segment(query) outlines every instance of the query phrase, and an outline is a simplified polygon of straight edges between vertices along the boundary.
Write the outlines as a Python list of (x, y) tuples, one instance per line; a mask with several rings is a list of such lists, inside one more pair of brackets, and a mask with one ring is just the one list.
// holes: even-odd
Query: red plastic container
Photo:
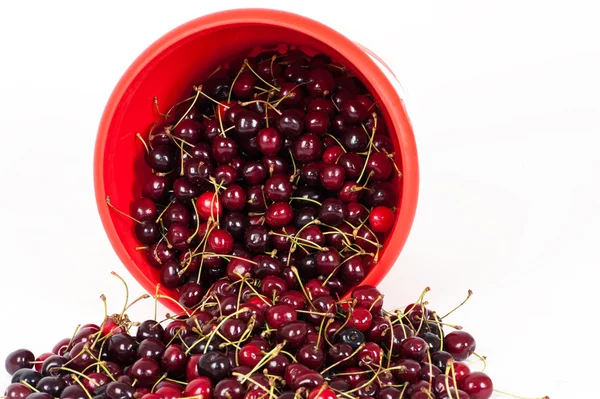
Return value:
[[(394, 265), (409, 234), (416, 210), (418, 189), (418, 168), (416, 147), (412, 128), (403, 103), (388, 74), (374, 60), (368, 51), (327, 26), (296, 14), (266, 9), (238, 9), (203, 16), (180, 26), (157, 40), (134, 61), (118, 83), (107, 104), (100, 124), (95, 148), (94, 171), (96, 199), (103, 225), (114, 249), (125, 266), (149, 293), (154, 294), (156, 285), (159, 281), (158, 274), (146, 261), (144, 252), (135, 249), (138, 245), (133, 233), (133, 222), (109, 209), (105, 202), (108, 195), (113, 205), (122, 210), (129, 210), (131, 202), (142, 193), (137, 177), (149, 172), (143, 161), (143, 146), (135, 137), (136, 132), (144, 132), (157, 117), (152, 98), (158, 97), (165, 106), (175, 103), (187, 94), (190, 87), (209, 75), (218, 65), (233, 58), (245, 55), (253, 48), (274, 46), (283, 43), (307, 47), (326, 54), (350, 68), (363, 82), (374, 96), (381, 109), (394, 143), (403, 174), (399, 188), (400, 194), (396, 221), (379, 261), (364, 280), (363, 284), (377, 285)], [(172, 302), (163, 301), (164, 305), (175, 311), (180, 311)], [(172, 291), (161, 289), (161, 293), (177, 298)]]

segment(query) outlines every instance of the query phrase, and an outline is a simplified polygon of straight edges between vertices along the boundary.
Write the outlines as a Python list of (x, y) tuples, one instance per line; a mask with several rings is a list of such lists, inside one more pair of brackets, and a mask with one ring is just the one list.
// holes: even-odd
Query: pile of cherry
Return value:
[(171, 399), (184, 398), (207, 399), (333, 399), (337, 398), (416, 399), (488, 399), (493, 392), (492, 381), (484, 372), (474, 371), (464, 362), (475, 350), (475, 340), (471, 335), (458, 329), (445, 334), (444, 327), (451, 326), (426, 306), (423, 296), (403, 310), (387, 311), (383, 309), (383, 295), (373, 286), (361, 286), (354, 289), (350, 298), (340, 301), (333, 298), (327, 288), (307, 287), (301, 284), (298, 290), (262, 283), (255, 279), (240, 276), (235, 282), (225, 278), (213, 284), (196, 307), (162, 321), (148, 320), (140, 324), (131, 322), (124, 313), (131, 305), (126, 305), (122, 313), (105, 318), (100, 326), (88, 324), (78, 329), (71, 339), (60, 340), (51, 352), (35, 358), (31, 351), (21, 349), (10, 354), (5, 363), (13, 383), (5, 390), (6, 399)]
[(361, 82), (342, 65), (321, 54), (310, 57), (298, 49), (289, 49), (284, 53), (269, 51), (220, 66), (207, 80), (193, 88), (190, 96), (163, 113), (156, 102), (161, 121), (154, 124), (145, 138), (138, 134), (145, 147), (145, 160), (152, 173), (140, 178), (142, 197), (133, 202), (130, 217), (136, 221), (134, 232), (150, 265), (159, 270), (161, 286), (180, 291), (185, 306), (191, 307), (197, 304), (202, 291), (224, 275), (247, 274), (292, 288), (298, 285), (290, 266), (295, 266), (300, 277), (311, 286), (325, 285), (340, 298), (361, 281), (380, 257), (383, 242), (394, 225), (401, 176), (393, 146), (380, 110)]

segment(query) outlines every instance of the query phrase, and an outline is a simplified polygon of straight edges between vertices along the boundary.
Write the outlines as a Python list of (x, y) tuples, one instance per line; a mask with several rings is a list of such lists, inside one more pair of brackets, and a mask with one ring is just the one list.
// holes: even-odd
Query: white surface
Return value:
[[(373, 49), (395, 69), (413, 98), (422, 177), (419, 207), (413, 231), (398, 264), (382, 285), (388, 306), (401, 306), (417, 297), (424, 286), (433, 288), (428, 300), (442, 312), (460, 302), (470, 287), (476, 296), (451, 319), (478, 337), (478, 352), (488, 356), (488, 370), (498, 388), (530, 397), (548, 395), (554, 398), (591, 397), (594, 388), (587, 383), (596, 345), (597, 278), (592, 277), (600, 263), (600, 210), (598, 138), (600, 131), (600, 57), (598, 13), (583, 2), (508, 1), (502, 2), (399, 2), (393, 11), (387, 1), (350, 2), (300, 1), (231, 1), (223, 2), (190, 1), (168, 2), (104, 2), (93, 7), (86, 2), (9, 2), (0, 6), (0, 171), (1, 268), (0, 289), (2, 324), (0, 359), (16, 347), (28, 347), (37, 353), (49, 350), (56, 341), (71, 334), (76, 323), (101, 322), (100, 292), (106, 294), (115, 312), (121, 307), (122, 285), (108, 274), (113, 269), (127, 278), (135, 295), (143, 293), (112, 252), (97, 215), (92, 182), (92, 157), (96, 129), (106, 100), (121, 74), (135, 57), (157, 37), (189, 19), (224, 7), (259, 6), (290, 9), (321, 21)], [(132, 316), (151, 315), (152, 303), (137, 306)], [(10, 381), (1, 370), (0, 386)]]

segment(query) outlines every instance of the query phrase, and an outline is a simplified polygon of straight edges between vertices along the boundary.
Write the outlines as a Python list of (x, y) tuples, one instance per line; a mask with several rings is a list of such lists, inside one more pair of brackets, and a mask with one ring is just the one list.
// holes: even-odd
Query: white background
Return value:
[[(143, 292), (114, 255), (98, 218), (93, 192), (92, 158), (96, 131), (103, 107), (118, 79), (135, 57), (159, 36), (187, 20), (226, 7), (260, 6), (289, 9), (323, 22), (373, 49), (394, 68), (409, 92), (418, 143), (422, 182), (415, 226), (399, 261), (382, 285), (388, 306), (401, 306), (417, 297), (424, 286), (431, 286), (430, 303), (442, 313), (461, 301), (469, 288), (476, 294), (452, 319), (476, 336), (480, 353), (488, 356), (488, 368), (497, 388), (530, 397), (549, 395), (554, 399), (597, 396), (591, 359), (597, 360), (597, 269), (600, 265), (599, 139), (600, 129), (600, 31), (596, 11), (578, 1), (431, 2), (387, 1), (338, 2), (316, 1), (232, 1), (124, 2), (3, 2), (0, 8), (0, 249), (1, 360), (14, 348), (27, 347), (38, 353), (50, 350), (56, 341), (71, 334), (76, 323), (101, 322), (102, 308), (98, 295), (106, 293), (113, 311), (121, 309), (122, 285), (108, 273), (113, 269), (126, 277), (135, 296)], [(131, 312), (140, 318), (153, 313), (151, 301)], [(1, 371), (0, 386), (10, 379)]]

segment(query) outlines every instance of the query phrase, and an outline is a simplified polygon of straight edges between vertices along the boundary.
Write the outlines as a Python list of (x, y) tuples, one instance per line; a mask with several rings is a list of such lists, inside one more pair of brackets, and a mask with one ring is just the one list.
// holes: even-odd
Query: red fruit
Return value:
[(161, 399), (178, 399), (183, 397), (181, 391), (172, 387), (167, 386), (159, 388), (155, 392), (156, 394), (160, 396)]
[(144, 395), (141, 399), (163, 399), (161, 398), (163, 397), (156, 393), (148, 393)]
[(65, 338), (61, 340), (53, 347), (52, 352), (54, 354), (62, 356), (66, 353), (68, 348), (69, 348), (70, 338)]
[(492, 381), (488, 375), (482, 372), (473, 372), (469, 374), (459, 383), (461, 390), (468, 394), (470, 399), (486, 399), (490, 398), (493, 392), (493, 385)]
[(215, 253), (220, 254), (225, 254), (229, 253), (233, 250), (234, 240), (231, 234), (225, 230), (219, 229), (215, 229), (209, 234), (207, 243), (210, 249), (212, 249)]
[(255, 344), (250, 343), (245, 345), (240, 349), (239, 354), (239, 362), (240, 364), (248, 367), (253, 368), (261, 361), (264, 356), (259, 346)]
[(467, 364), (466, 364), (462, 362), (454, 362), (453, 365), (454, 371), (454, 375), (457, 381), (462, 381), (466, 376), (470, 374), (470, 369)]
[(448, 333), (444, 339), (444, 350), (451, 354), (455, 360), (461, 361), (466, 359), (474, 352), (476, 348), (476, 344), (475, 340), (473, 336), (467, 332), (459, 330)]
[(203, 354), (194, 354), (188, 359), (186, 367), (186, 377), (188, 381), (191, 381), (201, 376), (198, 374), (198, 361), (202, 355)]
[(325, 385), (323, 385), (323, 386), (312, 389), (310, 392), (308, 399), (336, 399), (338, 398), (334, 391), (330, 388)]
[(220, 197), (213, 192), (205, 192), (198, 197), (196, 204), (198, 214), (203, 220), (207, 220), (211, 219), (215, 220), (222, 215), (223, 211), (220, 201)]
[(369, 216), (369, 223), (373, 231), (381, 233), (389, 232), (392, 228), (394, 224), (395, 216), (394, 212), (390, 208), (382, 206), (374, 207)]
[(271, 307), (266, 310), (266, 320), (270, 327), (276, 329), (280, 328), (284, 323), (291, 321), (297, 320), (297, 313), (295, 309), (291, 306), (286, 304), (278, 304)]
[(35, 370), (39, 372), (41, 371), (42, 364), (44, 360), (45, 360), (49, 357), (54, 355), (54, 353), (43, 353), (35, 359), (36, 362), (40, 362), (39, 363), (35, 363), (34, 366)]
[(213, 388), (211, 380), (205, 377), (199, 377), (189, 382), (184, 391), (184, 397), (211, 398)]
[(377, 288), (372, 286), (367, 285), (363, 285), (355, 288), (352, 293), (352, 298), (356, 300), (356, 307), (365, 308), (369, 310), (373, 313), (378, 313), (382, 309), (383, 303), (383, 296)]
[(352, 313), (348, 322), (348, 327), (353, 327), (357, 329), (362, 332), (367, 331), (370, 327), (372, 323), (372, 315), (367, 309), (358, 307), (353, 309)]
[(103, 336), (105, 336), (109, 334), (114, 335), (124, 332), (124, 329), (119, 325), (118, 320), (113, 316), (111, 316), (106, 319), (102, 325), (101, 334)]

